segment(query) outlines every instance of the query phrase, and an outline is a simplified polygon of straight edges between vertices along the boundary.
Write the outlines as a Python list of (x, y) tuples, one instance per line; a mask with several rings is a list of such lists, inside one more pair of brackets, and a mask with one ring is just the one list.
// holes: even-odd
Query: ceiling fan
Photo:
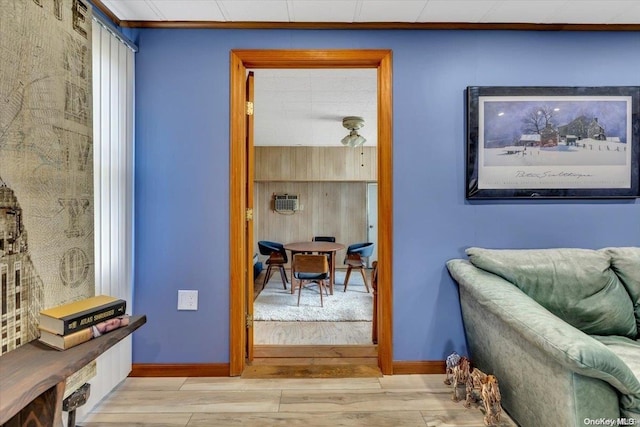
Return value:
[(356, 132), (363, 127), (365, 123), (363, 117), (353, 116), (347, 116), (342, 119), (342, 125), (351, 132), (340, 141), (344, 146), (355, 147), (363, 145), (367, 140)]

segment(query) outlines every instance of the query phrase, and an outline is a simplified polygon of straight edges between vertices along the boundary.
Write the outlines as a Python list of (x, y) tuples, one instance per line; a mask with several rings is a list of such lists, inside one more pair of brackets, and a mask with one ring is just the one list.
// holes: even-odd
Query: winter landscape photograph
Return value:
[(564, 97), (537, 99), (507, 99), (493, 100), (489, 99), (481, 99), (480, 110), (483, 116), (480, 121), (482, 129), (480, 134), (482, 165), (486, 167), (497, 166), (583, 166), (628, 165), (630, 158), (630, 141), (631, 137), (630, 116), (630, 100), (613, 97), (575, 100)]

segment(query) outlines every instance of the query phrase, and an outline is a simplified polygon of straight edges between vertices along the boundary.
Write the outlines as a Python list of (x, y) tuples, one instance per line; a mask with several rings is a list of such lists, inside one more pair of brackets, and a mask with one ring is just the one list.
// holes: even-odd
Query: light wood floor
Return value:
[[(94, 410), (78, 423), (85, 427), (134, 426), (145, 427), (174, 426), (191, 427), (232, 426), (252, 427), (285, 426), (315, 426), (420, 427), (483, 426), (483, 412), (476, 406), (466, 409), (461, 402), (451, 401), (451, 387), (443, 384), (444, 375), (397, 375), (378, 378), (284, 379), (207, 378), (128, 378), (102, 401)], [(504, 412), (499, 426), (516, 426)]]

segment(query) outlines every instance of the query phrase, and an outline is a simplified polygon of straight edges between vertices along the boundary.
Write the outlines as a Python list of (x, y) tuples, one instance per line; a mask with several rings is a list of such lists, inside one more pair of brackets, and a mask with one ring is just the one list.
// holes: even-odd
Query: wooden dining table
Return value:
[(330, 293), (332, 296), (335, 282), (336, 252), (345, 248), (343, 244), (334, 242), (318, 241), (305, 241), (303, 242), (295, 242), (284, 244), (284, 249), (291, 251), (292, 259), (293, 262), (293, 256), (297, 253), (314, 253), (327, 254), (329, 257), (329, 266), (330, 270), (329, 287)]

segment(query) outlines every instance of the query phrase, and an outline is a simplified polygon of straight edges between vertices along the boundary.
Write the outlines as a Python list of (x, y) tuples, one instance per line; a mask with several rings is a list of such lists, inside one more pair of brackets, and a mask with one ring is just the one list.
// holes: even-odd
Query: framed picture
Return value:
[(466, 199), (508, 198), (640, 198), (640, 87), (467, 87), (467, 98)]

